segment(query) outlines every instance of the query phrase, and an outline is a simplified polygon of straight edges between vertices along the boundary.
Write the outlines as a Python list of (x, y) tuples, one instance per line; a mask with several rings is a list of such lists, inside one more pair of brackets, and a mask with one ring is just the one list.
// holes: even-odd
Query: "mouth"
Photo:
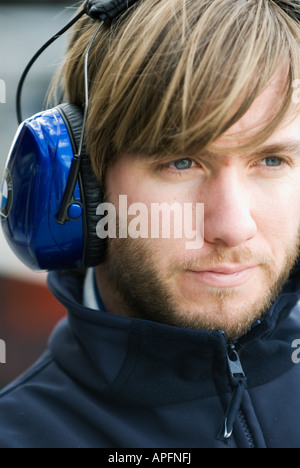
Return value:
[(212, 287), (223, 288), (228, 288), (240, 286), (247, 282), (252, 276), (256, 271), (259, 265), (231, 265), (221, 265), (212, 267), (208, 267), (204, 269), (187, 270), (186, 273), (192, 277), (190, 278)]

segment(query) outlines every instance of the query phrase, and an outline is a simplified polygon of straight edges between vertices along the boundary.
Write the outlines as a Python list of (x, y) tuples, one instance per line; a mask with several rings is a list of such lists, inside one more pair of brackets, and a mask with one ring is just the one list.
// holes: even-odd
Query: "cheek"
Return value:
[(126, 195), (129, 204), (138, 203), (143, 203), (147, 206), (161, 197), (160, 191), (151, 180), (145, 178), (138, 170), (133, 167), (131, 168), (127, 165), (121, 163), (120, 163), (108, 171), (106, 182), (106, 189), (109, 201), (117, 206), (120, 195)]
[(157, 204), (166, 203), (170, 205), (175, 202), (182, 204), (185, 202), (191, 201), (187, 192), (186, 187), (179, 187), (175, 184), (170, 184), (160, 183), (152, 177), (145, 175), (143, 171), (136, 168), (129, 168), (128, 165), (120, 163), (117, 167), (111, 169), (107, 176), (106, 185), (106, 189), (109, 201), (118, 207), (120, 195), (125, 195), (127, 198), (127, 202), (128, 206), (135, 204), (141, 204), (145, 206), (150, 213), (151, 209), (151, 204)]
[[(175, 230), (173, 212), (170, 210), (170, 220), (165, 223), (162, 219), (162, 213), (157, 218), (155, 208), (152, 212), (153, 204), (158, 205), (166, 204), (170, 206), (174, 203), (179, 203), (182, 208), (182, 219), (185, 220), (184, 209), (184, 203), (193, 201), (194, 195), (183, 183), (180, 190), (176, 184), (160, 184), (154, 181), (150, 178), (143, 177), (139, 177), (136, 172), (133, 177), (133, 172), (121, 169), (109, 175), (107, 179), (107, 189), (109, 201), (115, 205), (120, 220), (124, 215), (123, 225), (127, 224), (128, 228), (128, 235), (134, 243), (136, 248), (144, 250), (150, 255), (155, 263), (156, 269), (161, 272), (167, 270), (170, 263), (188, 260), (195, 255), (199, 255), (199, 251), (189, 250), (186, 247), (187, 240), (184, 235), (184, 226), (181, 227), (182, 238), (175, 238), (174, 234)], [(127, 213), (120, 209), (120, 195), (126, 196)], [(138, 231), (142, 231), (145, 237), (141, 238), (135, 236)], [(166, 229), (163, 236), (162, 232), (163, 224)], [(181, 226), (176, 218), (177, 228)], [(152, 228), (156, 234), (152, 235)], [(190, 228), (194, 229), (195, 225)]]

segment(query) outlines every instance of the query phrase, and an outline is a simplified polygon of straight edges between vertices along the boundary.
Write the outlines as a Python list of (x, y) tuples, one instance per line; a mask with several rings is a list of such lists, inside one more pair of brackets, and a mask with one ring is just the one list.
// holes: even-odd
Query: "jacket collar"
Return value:
[[(49, 287), (58, 300), (68, 309), (68, 320), (61, 322), (50, 339), (50, 349), (62, 368), (82, 385), (102, 394), (104, 398), (132, 405), (145, 406), (157, 406), (207, 397), (230, 389), (227, 368), (227, 341), (224, 333), (199, 330), (182, 329), (149, 321), (122, 317), (86, 308), (82, 305), (83, 289), (83, 277), (77, 274), (56, 273), (49, 274)], [(277, 352), (282, 354), (282, 339), (278, 349), (277, 338), (273, 336), (282, 321), (284, 321), (299, 299), (299, 289), (290, 281), (281, 295), (273, 305), (262, 322), (256, 324), (250, 332), (238, 341), (237, 346), (242, 353), (244, 365), (248, 373), (250, 385), (255, 385), (258, 378), (260, 382), (265, 378), (271, 380), (292, 365), (291, 359), (281, 360), (282, 366), (273, 364), (278, 357)], [(258, 354), (253, 352), (253, 344), (260, 353), (259, 359), (270, 364), (270, 371), (258, 369)], [(285, 351), (290, 350), (291, 343), (286, 341)]]

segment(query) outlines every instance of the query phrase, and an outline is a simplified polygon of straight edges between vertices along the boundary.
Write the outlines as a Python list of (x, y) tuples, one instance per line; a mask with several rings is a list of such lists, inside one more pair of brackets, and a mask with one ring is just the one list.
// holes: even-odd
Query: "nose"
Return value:
[(229, 247), (235, 247), (253, 238), (257, 232), (257, 226), (253, 217), (252, 210), (254, 204), (255, 194), (250, 190), (249, 181), (239, 174), (239, 170), (234, 167), (224, 167), (219, 171), (218, 175), (208, 182), (205, 192), (205, 210), (204, 233), (205, 241), (211, 243)]

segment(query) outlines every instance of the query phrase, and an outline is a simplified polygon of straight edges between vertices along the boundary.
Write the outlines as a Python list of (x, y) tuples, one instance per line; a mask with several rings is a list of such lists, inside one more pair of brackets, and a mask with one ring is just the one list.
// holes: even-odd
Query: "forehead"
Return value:
[[(135, 161), (150, 167), (158, 163), (167, 162), (184, 157), (198, 158), (206, 158), (215, 162), (221, 164), (232, 158), (250, 158), (255, 152), (255, 156), (267, 157), (275, 154), (279, 156), (287, 155), (296, 156), (298, 160), (300, 153), (300, 106), (296, 104), (291, 103), (287, 115), (271, 136), (258, 146), (255, 138), (257, 133), (268, 125), (274, 118), (274, 114), (277, 114), (282, 105), (284, 94), (283, 88), (284, 84), (284, 73), (277, 73), (262, 93), (258, 96), (249, 109), (235, 124), (220, 137), (211, 144), (201, 150), (190, 153), (175, 154), (169, 153), (164, 154), (158, 153), (147, 155), (140, 153), (127, 153), (123, 154), (131, 165)], [(246, 144), (248, 149), (244, 149)]]
[[(243, 146), (247, 141), (251, 142), (251, 136), (264, 128), (267, 124), (271, 122), (275, 115), (279, 110), (282, 104), (283, 92), (283, 72), (276, 74), (264, 91), (256, 99), (247, 112), (243, 115), (241, 119), (237, 122), (210, 146), (211, 151), (222, 153), (234, 152), (235, 147)], [(292, 104), (288, 114), (279, 126), (269, 138), (265, 141), (264, 145), (268, 146), (288, 143), (291, 141), (295, 142), (300, 139), (300, 118), (299, 107)]]

